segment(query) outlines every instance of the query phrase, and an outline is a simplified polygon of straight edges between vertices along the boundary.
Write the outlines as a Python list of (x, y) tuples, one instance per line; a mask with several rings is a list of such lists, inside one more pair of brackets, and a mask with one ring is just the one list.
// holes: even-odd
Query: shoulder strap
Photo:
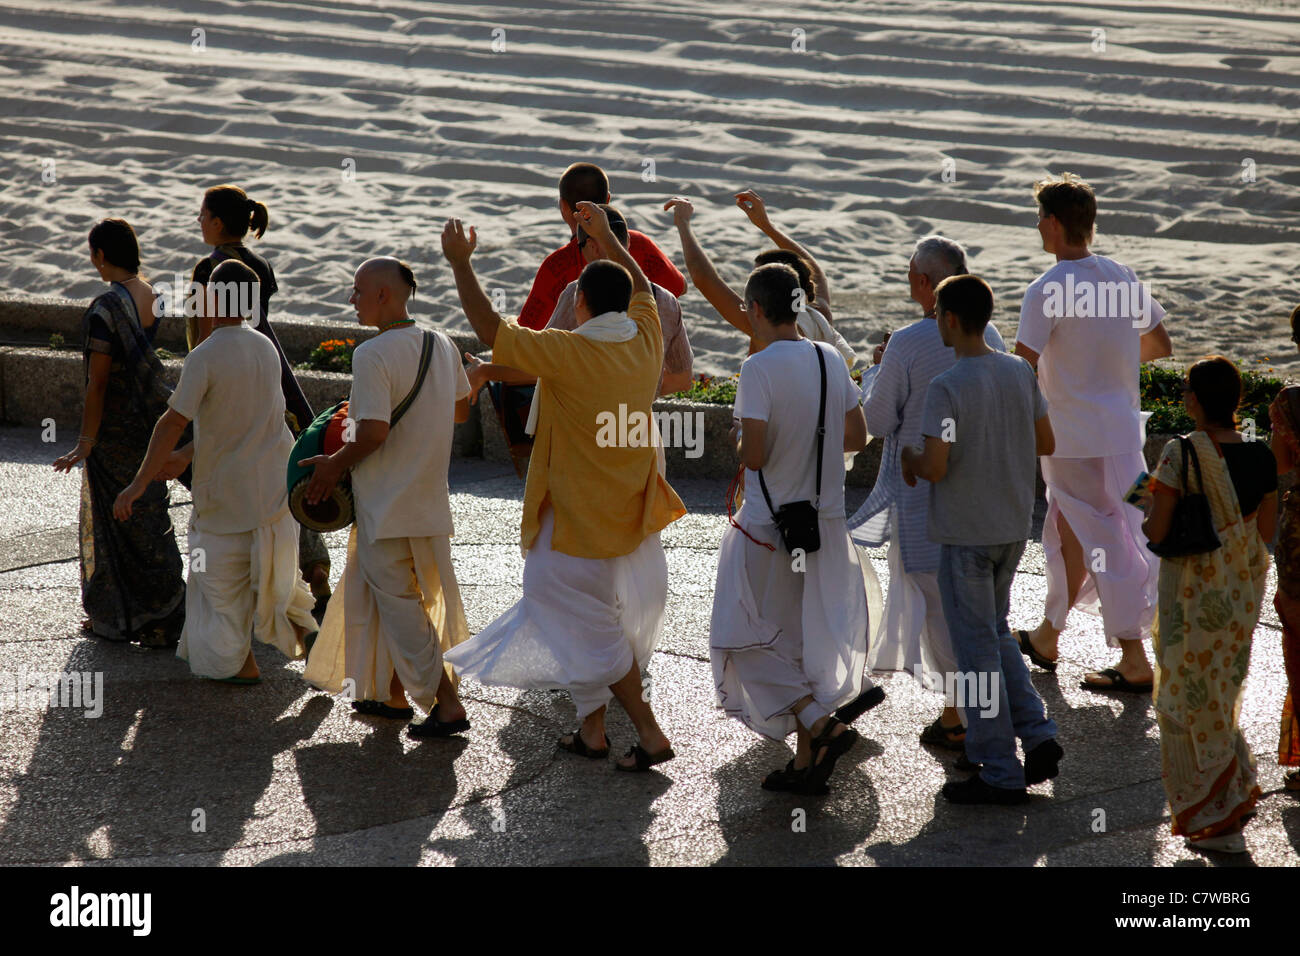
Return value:
[(825, 414), (827, 383), (825, 362), (822, 349), (814, 342), (813, 346), (819, 363), (820, 379), (820, 399), (817, 435), (816, 488), (814, 506), (819, 508), (820, 502), (820, 488), (822, 477), (823, 455), (825, 432)]
[(433, 332), (426, 330), (422, 336), (422, 347), (416, 379), (411, 389), (399, 405), (394, 409), (390, 419), (390, 429), (395, 426), (409, 408), (416, 398), (425, 378), (431, 362), (434, 340)]
[(1204, 494), (1204, 485), (1199, 458), (1194, 445), (1190, 437), (1178, 436), (1182, 449), (1183, 483), (1190, 493), (1190, 475), (1187, 469), (1189, 454), (1196, 473), (1197, 485)]

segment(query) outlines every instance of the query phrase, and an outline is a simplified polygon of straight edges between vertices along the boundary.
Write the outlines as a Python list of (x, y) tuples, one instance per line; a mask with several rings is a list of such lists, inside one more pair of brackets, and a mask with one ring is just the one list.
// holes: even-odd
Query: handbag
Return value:
[(774, 508), (761, 468), (758, 472), (760, 487), (786, 550), (792, 554), (799, 549), (806, 555), (817, 551), (820, 547), (818, 506), (820, 501), (820, 486), (822, 478), (822, 465), (825, 431), (825, 412), (827, 383), (825, 361), (821, 350), (814, 342), (813, 347), (818, 359), (820, 374), (820, 399), (817, 432), (816, 477), (816, 504), (805, 500), (783, 504), (778, 510)]
[[(1183, 493), (1175, 505), (1168, 534), (1158, 543), (1147, 542), (1148, 549), (1162, 558), (1175, 558), (1211, 552), (1221, 547), (1208, 498), (1205, 494), (1198, 455), (1190, 440), (1184, 436), (1178, 436), (1182, 454)], [(1190, 494), (1188, 479), (1189, 447), (1191, 461), (1194, 466), (1201, 491)]]
[[(312, 505), (304, 500), (314, 467), (300, 467), (297, 462), (316, 456), (332, 454), (342, 447), (349, 413), (349, 402), (345, 399), (322, 412), (298, 435), (288, 462), (287, 478), (290, 509), (296, 520), (305, 527), (321, 532), (341, 530), (355, 521), (355, 507), (350, 474), (345, 474), (325, 498)], [(394, 428), (415, 400), (424, 381), (432, 358), (435, 334), (424, 331), (417, 375), (412, 388), (390, 415), (390, 430)]]

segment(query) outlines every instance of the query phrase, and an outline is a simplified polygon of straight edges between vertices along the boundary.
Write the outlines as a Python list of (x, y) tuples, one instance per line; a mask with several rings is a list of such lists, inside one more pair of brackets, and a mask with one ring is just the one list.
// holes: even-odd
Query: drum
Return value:
[(348, 418), (348, 401), (343, 401), (319, 414), (297, 437), (288, 463), (287, 479), (290, 510), (297, 521), (305, 527), (321, 532), (340, 530), (352, 524), (356, 515), (350, 477), (345, 475), (326, 498), (314, 504), (308, 504), (304, 499), (313, 469), (299, 466), (298, 462), (315, 456), (333, 454), (342, 447), (348, 427), (354, 427)]

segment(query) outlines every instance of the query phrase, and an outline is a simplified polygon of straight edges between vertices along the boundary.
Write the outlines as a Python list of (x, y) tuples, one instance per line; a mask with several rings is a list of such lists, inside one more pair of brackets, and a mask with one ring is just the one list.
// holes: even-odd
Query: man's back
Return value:
[(1057, 444), (1054, 456), (1065, 458), (1103, 457), (1140, 450), (1138, 375), (1140, 360), (1140, 337), (1161, 322), (1165, 310), (1147, 295), (1132, 269), (1103, 256), (1090, 255), (1079, 260), (1061, 260), (1029, 286), (1023, 302), (1017, 340), (1039, 354), (1038, 370), (1044, 395), (1052, 405)]
[[(370, 540), (451, 534), (453, 530), (447, 478), (454, 428), (455, 401), (469, 394), (470, 387), (455, 345), (445, 334), (435, 331), (431, 363), (417, 397), (382, 445), (353, 469), (353, 484), (358, 516), (358, 531)], [(358, 346), (353, 355), (353, 384), (349, 402), (349, 415), (356, 423), (366, 419), (390, 422), (392, 412), (415, 384), (424, 332), (413, 326), (388, 330)]]
[(939, 543), (975, 546), (1005, 544), (1026, 539), (1030, 533), (1036, 486), (1036, 421), (1047, 413), (1047, 406), (1039, 390), (1034, 370), (1024, 359), (1000, 351), (963, 358), (931, 382), (925, 404), (922, 434), (950, 443), (947, 471), (943, 479), (930, 485), (929, 537)]
[(684, 505), (658, 473), (658, 461), (649, 430), (656, 427), (652, 407), (662, 362), (662, 336), (652, 296), (646, 293), (633, 296), (626, 315), (636, 325), (636, 334), (627, 341), (600, 341), (575, 332), (552, 330), (538, 332), (503, 326), (494, 345), (494, 361), (540, 376), (541, 382), (538, 427), (526, 485), (522, 535), (524, 547), (531, 547), (540, 525), (540, 509), (547, 498), (556, 514), (552, 548), (577, 557), (606, 558), (630, 553), (646, 538), (684, 512)]
[(280, 360), (274, 346), (262, 335), (246, 325), (220, 326), (187, 356), (181, 377), (169, 403), (175, 411), (194, 421), (193, 492), (196, 528), (221, 534), (249, 531), (272, 522), (287, 508), (285, 469), (293, 441), (284, 420), (285, 404), (280, 385)]
[[(767, 421), (763, 475), (774, 509), (791, 502), (816, 499), (816, 433), (820, 399), (820, 372), (815, 348), (821, 351), (826, 367), (825, 430), (819, 512), (826, 517), (844, 516), (844, 470), (843, 463), (844, 419), (849, 409), (857, 404), (860, 394), (837, 351), (828, 344), (799, 340), (777, 340), (746, 359), (742, 367), (733, 416)], [(756, 472), (746, 471), (744, 513), (751, 521), (772, 521)]]

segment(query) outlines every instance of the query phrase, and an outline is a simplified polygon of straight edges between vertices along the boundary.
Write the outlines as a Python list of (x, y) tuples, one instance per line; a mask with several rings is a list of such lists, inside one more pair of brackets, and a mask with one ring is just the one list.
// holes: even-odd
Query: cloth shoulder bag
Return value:
[[(1182, 455), (1182, 494), (1175, 506), (1169, 531), (1165, 538), (1157, 544), (1147, 542), (1148, 549), (1162, 558), (1175, 558), (1212, 552), (1221, 547), (1208, 497), (1205, 495), (1198, 455), (1190, 440), (1184, 436), (1178, 436)], [(1189, 451), (1200, 491), (1192, 493), (1190, 487), (1190, 473), (1188, 469)]]

